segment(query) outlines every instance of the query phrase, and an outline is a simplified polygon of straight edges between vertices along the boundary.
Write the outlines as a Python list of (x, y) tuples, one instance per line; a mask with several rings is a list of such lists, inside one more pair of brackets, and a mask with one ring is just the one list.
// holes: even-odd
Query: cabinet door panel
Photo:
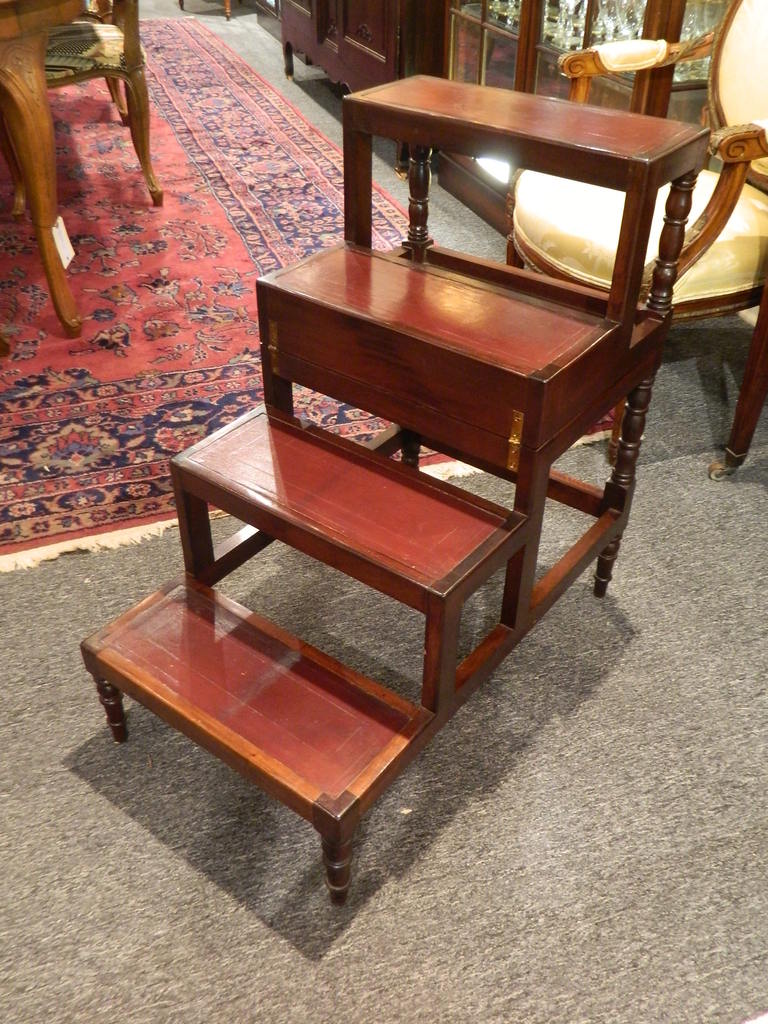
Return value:
[(339, 6), (340, 0), (318, 0), (317, 21), (318, 41), (332, 46), (337, 49), (339, 36)]
[(363, 47), (386, 59), (390, 55), (391, 45), (391, 34), (390, 27), (392, 4), (386, 0), (343, 0), (344, 16), (344, 39), (351, 44)]
[(282, 41), (288, 57), (296, 51), (324, 69), (331, 79), (354, 91), (413, 74), (440, 75), (443, 71), (445, 14), (445, 0), (282, 0)]

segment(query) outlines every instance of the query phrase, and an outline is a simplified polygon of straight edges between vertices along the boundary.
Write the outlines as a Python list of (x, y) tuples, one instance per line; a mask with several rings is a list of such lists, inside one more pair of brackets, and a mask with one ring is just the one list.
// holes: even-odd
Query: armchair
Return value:
[[(93, 0), (88, 12), (91, 16), (50, 30), (45, 66), (48, 87), (55, 88), (97, 77), (106, 79), (121, 117), (128, 126), (137, 156), (154, 206), (162, 205), (163, 193), (152, 168), (149, 143), (149, 104), (144, 69), (144, 54), (140, 42), (138, 0), (114, 0), (109, 11), (103, 0)], [(124, 82), (125, 100), (120, 96), (118, 84)]]
[[(45, 65), (47, 88), (55, 88), (96, 77), (104, 77), (123, 123), (128, 127), (154, 206), (162, 205), (163, 193), (152, 168), (149, 144), (149, 104), (144, 71), (144, 57), (139, 36), (138, 0), (88, 0), (82, 19), (49, 29)], [(0, 149), (10, 169), (14, 185), (13, 216), (18, 217), (24, 213), (25, 195), (23, 176), (6, 127), (0, 116)], [(120, 81), (124, 83), (124, 98), (120, 92)]]
[[(708, 95), (708, 117), (712, 131), (710, 152), (722, 169), (702, 171), (696, 187), (674, 294), (674, 315), (678, 318), (696, 318), (744, 309), (758, 304), (768, 272), (768, 70), (764, 57), (768, 41), (768, 20), (761, 0), (732, 0), (718, 31), (689, 43), (669, 44), (662, 40), (641, 40), (606, 44), (561, 57), (561, 68), (571, 79), (571, 99), (586, 102), (593, 77), (610, 72), (645, 70), (711, 55)], [(558, 277), (602, 288), (609, 287), (619, 230), (622, 198), (607, 189), (526, 171), (516, 177), (509, 199), (508, 262)], [(726, 452), (726, 464), (714, 463), (709, 474), (715, 479), (742, 463), (746, 451)], [(666, 195), (659, 194), (649, 245), (649, 258), (658, 244)], [(742, 385), (742, 397), (746, 396), (759, 379), (751, 360)], [(646, 268), (645, 293), (650, 283), (650, 261)]]

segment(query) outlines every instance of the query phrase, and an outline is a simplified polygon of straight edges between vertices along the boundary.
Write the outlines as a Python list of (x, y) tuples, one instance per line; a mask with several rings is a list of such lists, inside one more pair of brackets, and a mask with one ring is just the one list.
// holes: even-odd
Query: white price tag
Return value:
[(59, 215), (52, 229), (54, 241), (64, 268), (68, 267), (74, 257), (75, 253), (71, 243), (65, 226), (62, 217)]

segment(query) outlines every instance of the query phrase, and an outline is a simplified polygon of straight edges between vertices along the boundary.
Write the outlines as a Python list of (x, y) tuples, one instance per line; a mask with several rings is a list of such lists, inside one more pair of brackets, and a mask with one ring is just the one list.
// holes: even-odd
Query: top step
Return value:
[(624, 190), (637, 175), (632, 169), (641, 165), (650, 175), (656, 187), (695, 167), (700, 167), (705, 157), (709, 136), (708, 129), (682, 122), (517, 91), (426, 76), (412, 76), (348, 95), (343, 102), (345, 132), (365, 132), (414, 144), (430, 145), (448, 152), (477, 156), (482, 154), (511, 161), (513, 165)]

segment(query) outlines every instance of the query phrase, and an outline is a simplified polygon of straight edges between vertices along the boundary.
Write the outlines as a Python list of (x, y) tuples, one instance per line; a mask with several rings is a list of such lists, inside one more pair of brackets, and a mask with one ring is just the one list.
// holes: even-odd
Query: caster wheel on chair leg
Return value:
[(747, 453), (736, 455), (726, 446), (723, 458), (713, 461), (708, 468), (708, 475), (711, 480), (715, 481), (719, 481), (734, 474), (737, 469), (742, 465), (745, 460)]
[(727, 465), (725, 461), (715, 460), (708, 466), (708, 475), (710, 480), (718, 481), (722, 480), (731, 475), (733, 475), (737, 467)]

